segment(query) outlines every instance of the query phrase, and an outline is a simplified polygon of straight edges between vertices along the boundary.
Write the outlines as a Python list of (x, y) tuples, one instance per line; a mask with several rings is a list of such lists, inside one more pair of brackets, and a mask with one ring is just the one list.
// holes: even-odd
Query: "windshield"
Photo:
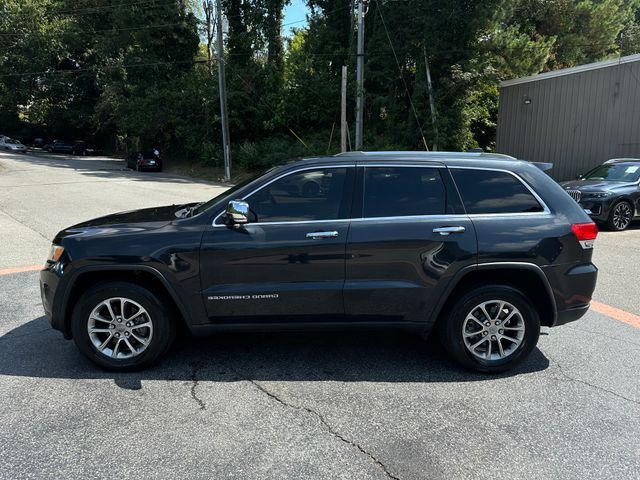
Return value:
[(251, 176), (245, 180), (231, 187), (223, 192), (219, 195), (206, 202), (201, 204), (194, 208), (192, 212), (192, 216), (194, 216), (205, 211), (213, 205), (225, 197), (229, 196), (236, 192), (274, 168), (270, 168), (270, 169)]
[(640, 164), (610, 164), (606, 165), (602, 165), (587, 173), (584, 178), (586, 180), (602, 180), (614, 182), (637, 182), (640, 178)]

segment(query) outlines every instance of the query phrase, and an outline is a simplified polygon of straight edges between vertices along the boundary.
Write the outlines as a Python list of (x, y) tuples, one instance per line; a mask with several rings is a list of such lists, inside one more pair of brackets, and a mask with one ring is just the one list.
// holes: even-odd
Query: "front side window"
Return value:
[(246, 199), (255, 218), (251, 221), (258, 222), (275, 222), (298, 221), (330, 220), (348, 218), (349, 213), (343, 200), (347, 178), (347, 167), (343, 168), (329, 168), (303, 171), (290, 174), (277, 180), (256, 192)]
[(542, 212), (543, 208), (538, 201), (524, 184), (514, 176), (506, 172), (471, 169), (452, 169), (451, 171), (463, 201), (467, 214), (521, 213)]
[(367, 167), (365, 170), (363, 212), (364, 218), (381, 217), (435, 215), (444, 214), (446, 209), (446, 190), (438, 168), (407, 167)]

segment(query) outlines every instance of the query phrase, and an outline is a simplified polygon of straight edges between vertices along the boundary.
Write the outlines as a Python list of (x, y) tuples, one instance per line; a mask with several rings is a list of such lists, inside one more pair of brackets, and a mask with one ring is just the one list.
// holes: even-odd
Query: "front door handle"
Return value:
[(449, 226), (445, 227), (441, 227), (432, 229), (434, 233), (439, 233), (440, 235), (447, 236), (451, 234), (464, 233), (466, 229), (462, 226)]
[(306, 238), (313, 239), (333, 238), (338, 237), (338, 232), (336, 231), (321, 231), (319, 232), (310, 232), (306, 234)]

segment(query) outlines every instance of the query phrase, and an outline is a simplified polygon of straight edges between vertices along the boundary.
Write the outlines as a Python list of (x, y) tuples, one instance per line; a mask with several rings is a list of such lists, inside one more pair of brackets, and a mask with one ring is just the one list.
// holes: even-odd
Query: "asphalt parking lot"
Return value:
[(42, 264), (54, 234), (68, 225), (107, 213), (149, 206), (205, 200), (218, 194), (224, 186), (170, 175), (127, 171), (122, 162), (102, 158), (0, 154), (0, 406), (0, 478), (265, 478), (423, 479), (640, 478), (640, 224), (623, 233), (602, 232), (597, 241), (594, 260), (601, 272), (593, 309), (579, 322), (543, 331), (539, 345), (528, 361), (512, 373), (493, 377), (465, 372), (448, 360), (436, 343), (399, 333), (281, 334), (231, 334), (196, 340), (182, 339), (162, 364), (137, 374), (110, 374), (97, 369), (77, 351), (76, 347), (50, 328), (42, 313), (35, 269)]

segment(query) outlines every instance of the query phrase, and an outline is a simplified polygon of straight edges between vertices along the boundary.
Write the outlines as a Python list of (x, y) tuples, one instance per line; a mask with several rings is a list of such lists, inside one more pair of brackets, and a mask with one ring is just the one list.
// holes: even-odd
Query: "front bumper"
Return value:
[(49, 266), (40, 271), (40, 278), (39, 280), (42, 303), (45, 314), (53, 328), (64, 333), (65, 338), (71, 338), (65, 327), (65, 313), (60, 311), (60, 304), (61, 290), (60, 285), (62, 278), (62, 267), (59, 265)]
[(579, 204), (582, 208), (591, 212), (589, 215), (592, 219), (600, 221), (605, 221), (609, 218), (610, 210), (612, 205), (612, 201), (608, 199), (584, 199), (579, 202)]

